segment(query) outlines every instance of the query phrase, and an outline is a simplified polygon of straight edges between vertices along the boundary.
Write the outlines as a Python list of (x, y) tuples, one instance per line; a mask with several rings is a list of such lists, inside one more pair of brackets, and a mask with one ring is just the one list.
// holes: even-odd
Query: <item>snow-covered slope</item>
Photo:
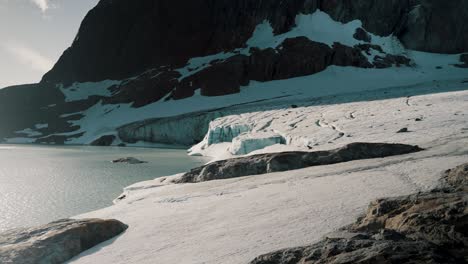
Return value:
[[(120, 237), (91, 250), (74, 259), (71, 263), (152, 263), (156, 260), (162, 263), (245, 263), (260, 254), (287, 247), (301, 246), (316, 241), (326, 234), (350, 223), (363, 212), (370, 201), (376, 198), (407, 194), (432, 188), (437, 182), (442, 171), (468, 161), (468, 91), (461, 91), (387, 100), (307, 107), (260, 112), (223, 118), (212, 124), (234, 124), (246, 121), (252, 123), (254, 129), (272, 121), (269, 125), (291, 140), (288, 149), (302, 149), (311, 143), (314, 149), (330, 149), (346, 142), (359, 141), (392, 142), (418, 144), (427, 150), (418, 153), (381, 159), (357, 161), (327, 166), (314, 167), (300, 170), (192, 184), (169, 184), (169, 179), (165, 178), (136, 184), (126, 189), (125, 198), (112, 207), (80, 216), (85, 217), (116, 218), (130, 225), (129, 229)], [(399, 129), (408, 126), (409, 133), (396, 133)], [(340, 130), (344, 133), (343, 137), (337, 138)], [(252, 131), (249, 136), (256, 137)]]

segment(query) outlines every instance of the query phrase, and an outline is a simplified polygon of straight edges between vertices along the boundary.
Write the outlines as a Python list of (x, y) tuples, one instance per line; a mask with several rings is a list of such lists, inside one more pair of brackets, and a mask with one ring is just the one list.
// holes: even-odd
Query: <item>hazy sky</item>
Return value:
[(89, 10), (96, 5), (99, 0), (0, 0), (0, 89), (9, 85), (38, 82), (44, 73), (50, 69), (65, 49), (70, 46), (78, 30), (81, 21)]

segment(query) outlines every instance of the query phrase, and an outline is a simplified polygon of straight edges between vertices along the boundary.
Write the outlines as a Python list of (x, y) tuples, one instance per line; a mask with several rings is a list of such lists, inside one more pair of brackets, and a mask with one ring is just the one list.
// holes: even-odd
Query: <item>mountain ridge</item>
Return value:
[[(0, 138), (10, 143), (88, 144), (102, 136), (117, 135), (120, 127), (147, 119), (166, 118), (165, 125), (158, 121), (159, 127), (149, 126), (167, 142), (169, 124), (173, 124), (176, 116), (252, 102), (283, 98), (299, 101), (324, 95), (320, 86), (324, 86), (335, 94), (356, 92), (365, 89), (377, 90), (383, 88), (412, 86), (435, 80), (444, 83), (455, 81), (463, 84), (457, 89), (464, 89), (464, 70), (453, 65), (462, 65), (464, 56), (458, 54), (468, 50), (467, 26), (462, 23), (468, 3), (461, 0), (455, 0), (447, 4), (432, 0), (379, 1), (319, 0), (250, 0), (230, 1), (196, 0), (156, 1), (102, 0), (86, 16), (72, 45), (38, 84), (5, 88), (0, 95), (0, 119), (7, 121), (0, 129)], [(207, 127), (216, 114), (201, 118), (188, 127), (187, 131)], [(201, 138), (187, 133), (176, 138), (188, 137), (183, 142), (196, 142)], [(161, 138), (150, 133), (144, 139), (157, 144)], [(413, 50), (450, 53), (455, 55), (421, 53)], [(333, 75), (350, 81), (337, 82), (329, 78)], [(137, 135), (137, 131), (126, 131), (126, 135)], [(380, 80), (374, 79), (370, 74), (382, 76)], [(425, 88), (438, 87), (438, 83)], [(113, 144), (127, 143), (117, 140)], [(13, 119), (10, 113), (17, 113)]]

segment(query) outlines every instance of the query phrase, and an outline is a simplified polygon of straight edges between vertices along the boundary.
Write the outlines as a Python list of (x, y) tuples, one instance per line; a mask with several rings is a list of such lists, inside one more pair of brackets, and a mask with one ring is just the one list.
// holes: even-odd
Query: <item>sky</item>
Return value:
[(12, 85), (38, 82), (41, 78), (55, 63), (66, 48), (70, 46), (78, 30), (80, 23), (88, 11), (97, 4), (98, 0), (0, 0), (0, 88)]

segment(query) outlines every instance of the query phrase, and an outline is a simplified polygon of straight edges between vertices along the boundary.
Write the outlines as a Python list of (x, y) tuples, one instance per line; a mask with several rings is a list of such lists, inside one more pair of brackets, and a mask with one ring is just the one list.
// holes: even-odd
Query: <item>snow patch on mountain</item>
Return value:
[[(274, 31), (269, 21), (267, 20), (257, 26), (249, 40), (247, 40), (245, 48), (240, 48), (230, 52), (224, 52), (202, 57), (192, 58), (185, 67), (177, 69), (181, 76), (177, 79), (181, 80), (198, 72), (210, 66), (210, 63), (222, 61), (239, 54), (250, 55), (250, 48), (257, 48), (261, 49), (272, 48), (277, 48), (285, 39), (303, 36), (311, 40), (332, 46), (336, 42), (349, 46), (366, 43), (356, 39), (353, 36), (357, 29), (362, 27), (362, 23), (359, 19), (343, 24), (332, 19), (327, 13), (318, 10), (311, 14), (300, 14), (296, 16), (296, 26), (288, 32), (282, 34), (274, 35)], [(380, 46), (385, 53), (392, 54), (401, 54), (405, 52), (405, 49), (397, 37), (392, 35), (388, 36), (380, 36), (368, 33), (371, 37), (371, 43)], [(368, 60), (373, 62), (373, 56)], [(381, 52), (374, 51), (377, 55)], [(365, 52), (364, 55), (368, 56)]]
[[(296, 27), (284, 34), (274, 35), (272, 26), (267, 20), (257, 26), (253, 34), (252, 38), (247, 41), (248, 47), (257, 47), (261, 49), (278, 47), (285, 39), (303, 36), (308, 38), (313, 41), (320, 42), (331, 46), (336, 42), (349, 46), (366, 43), (356, 39), (353, 36), (357, 29), (362, 27), (362, 22), (359, 20), (354, 20), (345, 24), (335, 21), (326, 13), (319, 10), (311, 14), (300, 14), (296, 16)], [(371, 37), (371, 43), (382, 47), (383, 51), (390, 54), (400, 54), (405, 52), (404, 48), (397, 37), (391, 35), (383, 37), (368, 33)]]

